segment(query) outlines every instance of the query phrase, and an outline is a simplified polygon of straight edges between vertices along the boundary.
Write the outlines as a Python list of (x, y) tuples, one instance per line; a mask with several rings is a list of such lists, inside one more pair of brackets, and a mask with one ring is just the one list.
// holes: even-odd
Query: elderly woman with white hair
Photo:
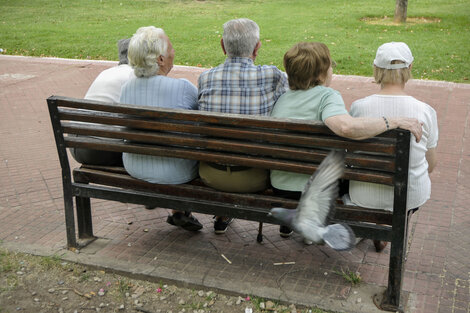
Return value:
[[(165, 108), (194, 110), (198, 108), (197, 93), (197, 88), (185, 79), (178, 79), (167, 77), (173, 66), (175, 52), (169, 39), (163, 29), (151, 26), (139, 28), (130, 41), (128, 51), (129, 64), (133, 69), (136, 77), (130, 80), (123, 86), (120, 101), (122, 103)], [(174, 158), (144, 155), (129, 153), (123, 153), (123, 159), (124, 167), (131, 176), (148, 182), (162, 184), (179, 184), (188, 182), (196, 177), (198, 169), (196, 161)], [(167, 222), (172, 225), (179, 226), (187, 230), (196, 231), (203, 227), (189, 212), (173, 211), (172, 215), (168, 216)]]

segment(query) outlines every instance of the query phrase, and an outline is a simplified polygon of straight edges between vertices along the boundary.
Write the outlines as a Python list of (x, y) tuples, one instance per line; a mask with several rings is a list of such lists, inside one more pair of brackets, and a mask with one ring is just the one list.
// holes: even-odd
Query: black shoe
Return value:
[(216, 217), (215, 221), (214, 222), (214, 232), (217, 234), (223, 234), (226, 232), (228, 225), (235, 219), (233, 218), (229, 218), (224, 221), (223, 219), (225, 219), (222, 217)]
[(157, 207), (158, 206), (153, 206), (147, 205), (146, 204), (145, 209), (150, 210), (156, 209)]
[(202, 224), (194, 217), (192, 216), (190, 212), (185, 212), (184, 214), (181, 212), (177, 212), (172, 215), (169, 215), (166, 222), (172, 225), (181, 227), (186, 230), (191, 231), (197, 231), (203, 228)]
[(280, 235), (281, 237), (286, 238), (290, 237), (291, 236), (293, 232), (289, 227), (285, 226), (280, 226), (280, 231), (279, 229)]

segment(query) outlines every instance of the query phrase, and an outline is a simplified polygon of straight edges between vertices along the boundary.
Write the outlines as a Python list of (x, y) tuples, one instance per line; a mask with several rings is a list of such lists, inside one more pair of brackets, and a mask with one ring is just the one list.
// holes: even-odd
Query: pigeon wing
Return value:
[(337, 180), (341, 177), (344, 172), (344, 167), (345, 151), (331, 151), (321, 163), (315, 172), (310, 178), (305, 187), (300, 198), (294, 223), (300, 225), (304, 224), (320, 226), (324, 226), (331, 209), (335, 207), (333, 205), (338, 193), (338, 185)]

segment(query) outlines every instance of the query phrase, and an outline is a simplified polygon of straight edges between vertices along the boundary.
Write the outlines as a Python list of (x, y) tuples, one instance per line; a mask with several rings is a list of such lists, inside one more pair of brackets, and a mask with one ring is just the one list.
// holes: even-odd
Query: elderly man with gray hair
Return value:
[[(167, 77), (173, 66), (175, 51), (169, 38), (161, 28), (150, 26), (139, 28), (130, 40), (128, 54), (130, 64), (134, 71), (136, 77), (130, 80), (123, 86), (120, 99), (121, 103), (155, 107), (184, 109), (193, 110), (197, 109), (197, 88), (187, 80)], [(197, 175), (197, 162), (193, 160), (127, 153), (123, 153), (123, 159), (124, 167), (131, 176), (151, 183), (164, 184), (181, 184), (193, 180)], [(203, 227), (190, 212), (173, 211), (173, 214), (168, 216), (167, 222), (172, 225), (179, 226), (186, 230), (197, 231)]]
[[(223, 51), (227, 56), (224, 63), (201, 74), (198, 83), (199, 110), (227, 113), (259, 115), (269, 115), (275, 102), (288, 89), (287, 76), (276, 67), (266, 65), (256, 66), (254, 63), (261, 45), (258, 26), (254, 21), (244, 18), (227, 21), (223, 26), (224, 30), (221, 45)], [(205, 184), (219, 190), (233, 192), (255, 192), (263, 190), (268, 187), (268, 170), (204, 162), (200, 162), (199, 174)], [(219, 234), (224, 233), (232, 219), (228, 218), (217, 217), (214, 224), (215, 233)]]

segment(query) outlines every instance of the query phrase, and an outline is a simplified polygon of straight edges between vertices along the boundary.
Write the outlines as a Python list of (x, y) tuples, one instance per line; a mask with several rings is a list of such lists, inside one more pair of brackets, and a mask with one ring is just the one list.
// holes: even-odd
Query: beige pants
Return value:
[(199, 169), (199, 174), (201, 178), (206, 185), (218, 190), (230, 192), (236, 192), (240, 193), (255, 192), (261, 191), (267, 188), (268, 186), (269, 171), (264, 169), (252, 168), (245, 170), (235, 171), (231, 171), (230, 168), (224, 171), (213, 167), (204, 162), (200, 162)]

